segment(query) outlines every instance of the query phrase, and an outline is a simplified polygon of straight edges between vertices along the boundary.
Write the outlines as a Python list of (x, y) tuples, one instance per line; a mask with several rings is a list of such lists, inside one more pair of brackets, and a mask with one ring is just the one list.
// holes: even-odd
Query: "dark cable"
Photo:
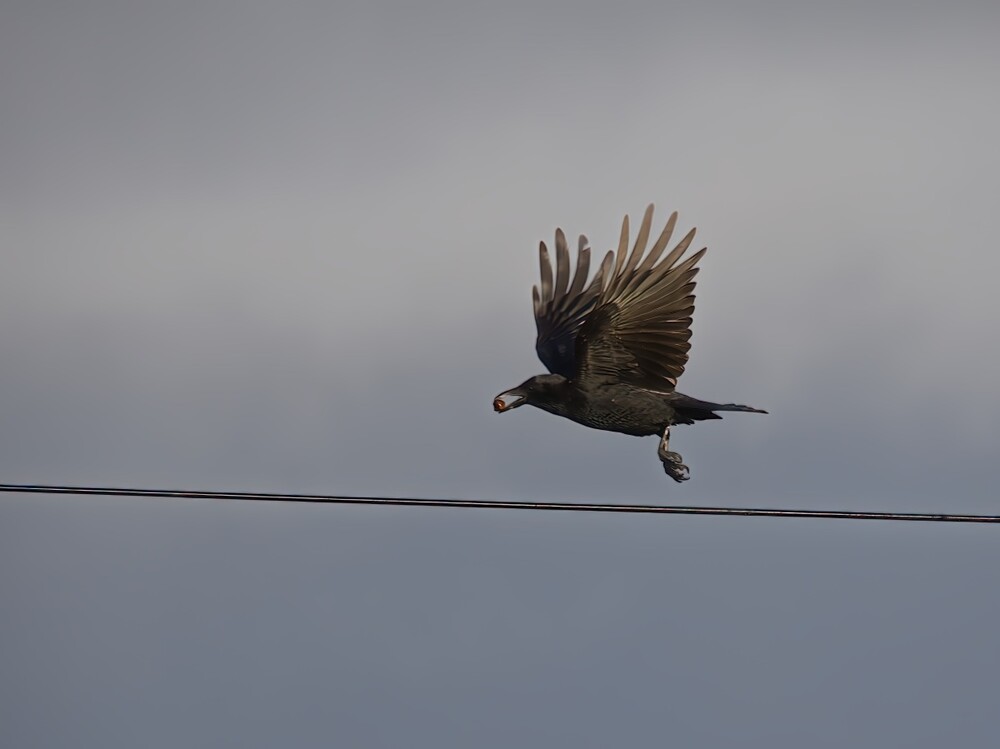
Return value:
[(228, 500), (333, 504), (410, 506), (482, 509), (501, 509), (612, 513), (627, 513), (805, 518), (970, 523), (1000, 523), (1000, 515), (951, 514), (947, 513), (916, 513), (715, 507), (543, 502), (425, 498), (324, 495), (246, 492), (196, 491), (43, 485), (0, 484), (0, 492), (20, 493)]

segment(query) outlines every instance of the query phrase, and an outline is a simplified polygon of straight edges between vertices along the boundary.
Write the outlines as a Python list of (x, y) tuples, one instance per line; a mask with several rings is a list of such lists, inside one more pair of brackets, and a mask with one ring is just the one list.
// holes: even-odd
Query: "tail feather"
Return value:
[(769, 413), (765, 410), (755, 408), (745, 405), (729, 403), (729, 404), (714, 405), (712, 410), (719, 411), (730, 411), (749, 412), (766, 414)]
[(675, 423), (693, 423), (697, 421), (722, 418), (715, 411), (732, 412), (747, 412), (767, 414), (767, 411), (745, 405), (732, 403), (722, 404), (700, 400), (676, 392), (672, 394), (671, 401), (676, 413)]

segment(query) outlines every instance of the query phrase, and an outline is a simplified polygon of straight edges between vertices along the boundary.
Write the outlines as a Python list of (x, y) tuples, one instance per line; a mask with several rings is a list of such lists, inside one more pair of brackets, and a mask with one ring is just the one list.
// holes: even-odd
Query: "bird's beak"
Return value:
[(493, 403), (494, 410), (498, 413), (513, 409), (525, 403), (526, 399), (524, 395), (516, 389), (499, 394), (494, 400)]

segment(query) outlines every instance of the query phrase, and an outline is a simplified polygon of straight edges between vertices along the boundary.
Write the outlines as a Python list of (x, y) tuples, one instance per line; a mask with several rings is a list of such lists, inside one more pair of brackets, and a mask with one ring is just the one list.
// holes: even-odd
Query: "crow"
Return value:
[(634, 246), (629, 254), (629, 217), (624, 216), (617, 253), (609, 251), (589, 284), (590, 249), (586, 237), (580, 236), (575, 274), (571, 276), (568, 244), (561, 228), (555, 231), (555, 271), (544, 241), (539, 245), (541, 284), (533, 288), (534, 315), (537, 329), (536, 352), (550, 374), (535, 375), (518, 386), (498, 394), (492, 403), (496, 412), (504, 412), (528, 404), (592, 428), (639, 436), (660, 435), (658, 454), (665, 472), (678, 483), (691, 477), (679, 454), (668, 449), (671, 426), (721, 418), (719, 411), (768, 413), (745, 405), (712, 403), (687, 396), (674, 390), (688, 359), (697, 264), (708, 248), (683, 258), (695, 235), (694, 228), (661, 260), (678, 218), (674, 212), (647, 255), (654, 205), (646, 209)]

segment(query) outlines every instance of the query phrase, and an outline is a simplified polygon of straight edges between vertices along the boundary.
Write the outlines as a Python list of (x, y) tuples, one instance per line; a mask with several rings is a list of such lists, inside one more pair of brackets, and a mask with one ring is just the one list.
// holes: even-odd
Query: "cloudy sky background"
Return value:
[[(0, 251), (0, 477), (3, 481), (271, 491), (1000, 513), (995, 463), (1000, 435), (996, 209), (1000, 196), (1000, 10), (991, 4), (425, 4), (24, 2), (0, 10)], [(992, 528), (696, 518), (581, 517), (507, 513), (250, 505), (0, 496), (0, 743), (12, 746), (481, 746), (993, 747), (1000, 687), (995, 584), (1000, 548)], [(534, 357), (530, 301), (538, 243), (559, 226), (609, 250), (624, 212), (637, 217), (649, 201), (711, 248), (702, 265), (686, 393), (770, 409), (675, 431), (693, 480), (679, 487), (662, 475), (654, 441), (595, 432), (531, 409), (496, 417), (491, 397), (543, 368)]]

